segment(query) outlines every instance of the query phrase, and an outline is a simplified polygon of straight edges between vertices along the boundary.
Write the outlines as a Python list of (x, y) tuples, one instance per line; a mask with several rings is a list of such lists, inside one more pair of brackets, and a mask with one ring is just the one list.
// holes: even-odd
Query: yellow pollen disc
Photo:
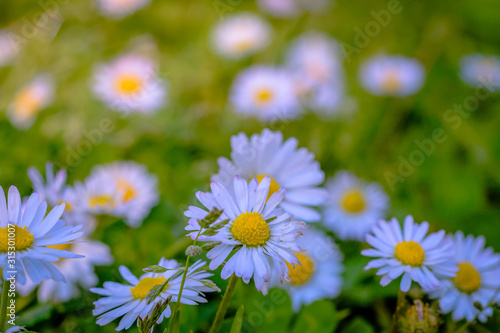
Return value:
[(74, 210), (73, 205), (69, 202), (61, 200), (59, 201), (58, 202), (59, 205), (63, 203), (65, 203), (66, 204), (65, 209), (66, 212), (72, 212)]
[[(34, 239), (34, 235), (28, 230), (26, 226), (22, 228), (17, 226), (11, 227), (10, 226), (10, 230), (8, 226), (0, 228), (0, 252), (6, 253), (13, 250), (8, 247), (14, 247), (18, 251), (22, 251), (30, 247), (33, 243)], [(16, 244), (9, 244), (9, 240), (10, 242), (14, 241)]]
[(345, 210), (350, 213), (359, 213), (363, 211), (365, 207), (365, 202), (363, 193), (359, 190), (355, 189), (356, 190), (352, 190), (346, 191), (342, 198), (341, 204), (344, 209)]
[(265, 105), (269, 103), (274, 97), (274, 93), (272, 89), (264, 87), (262, 87), (255, 92), (255, 100), (258, 105)]
[(252, 40), (246, 39), (248, 40), (241, 40), (234, 44), (234, 50), (238, 52), (244, 52), (250, 49), (253, 45), (254, 44)]
[(64, 243), (66, 244), (49, 245), (46, 247), (60, 250), (69, 250), (72, 244), (70, 243)]
[(425, 253), (421, 245), (414, 241), (402, 241), (397, 244), (395, 248), (395, 258), (399, 260), (403, 265), (409, 265), (414, 267), (421, 266), (425, 258)]
[(303, 253), (295, 253), (301, 264), (300, 266), (296, 264), (294, 268), (290, 263), (286, 262), (289, 270), (289, 275), (291, 282), (291, 284), (296, 285), (300, 285), (306, 283), (311, 277), (315, 269), (315, 265), (309, 256)]
[(264, 245), (270, 236), (270, 231), (269, 227), (267, 223), (264, 219), (262, 215), (257, 212), (244, 212), (234, 220), (231, 228), (231, 232), (235, 238), (243, 244), (249, 246), (259, 246)]
[(21, 116), (28, 117), (34, 115), (38, 110), (41, 104), (40, 99), (33, 93), (32, 89), (26, 88), (21, 91), (16, 97), (14, 103), (14, 108), (17, 114)]
[(382, 85), (383, 90), (390, 93), (397, 92), (401, 87), (401, 82), (399, 76), (396, 72), (392, 71), (388, 72), (383, 80)]
[(142, 80), (138, 76), (131, 74), (127, 74), (119, 77), (116, 81), (116, 89), (121, 93), (127, 95), (132, 95), (137, 94), (140, 90), (142, 86)]
[(148, 277), (141, 279), (138, 284), (134, 287), (130, 288), (132, 295), (135, 299), (145, 299), (148, 293), (154, 286), (159, 285), (165, 282), (167, 278), (161, 277)]
[(452, 278), (456, 288), (465, 293), (471, 293), (477, 290), (481, 287), (481, 277), (478, 271), (473, 265), (468, 262), (463, 262), (458, 265), (459, 270), (457, 273), (456, 277)]
[(135, 187), (129, 182), (126, 180), (122, 179), (118, 179), (117, 182), (117, 187), (119, 191), (122, 195), (122, 201), (127, 202), (135, 198), (137, 195)]
[(261, 175), (257, 175), (256, 174), (255, 179), (256, 177), (259, 183), (267, 176), (271, 178), (270, 186), (269, 187), (269, 191), (267, 199), (269, 199), (272, 195), (280, 190), (281, 186), (276, 182), (274, 178), (273, 178), (268, 175), (264, 174), (259, 174)]
[(91, 208), (98, 208), (96, 207), (103, 208), (113, 208), (114, 206), (113, 198), (110, 196), (94, 196), (89, 199), (88, 203)]

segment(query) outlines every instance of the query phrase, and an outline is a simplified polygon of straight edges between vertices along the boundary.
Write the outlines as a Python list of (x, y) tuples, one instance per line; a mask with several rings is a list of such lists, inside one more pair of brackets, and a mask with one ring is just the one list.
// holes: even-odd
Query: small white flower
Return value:
[(301, 111), (300, 102), (295, 92), (294, 84), (292, 76), (285, 70), (273, 67), (260, 65), (246, 69), (236, 77), (231, 87), (230, 100), (236, 112), (240, 113), (247, 116), (254, 116), (264, 121), (274, 122), (279, 120), (296, 118)]
[(366, 235), (379, 220), (384, 218), (389, 205), (389, 198), (378, 183), (368, 183), (358, 178), (353, 174), (347, 171), (339, 171), (333, 179), (328, 180), (325, 186), (328, 191), (328, 197), (324, 204), (324, 223), (327, 228), (331, 230), (342, 240), (354, 240), (363, 241)]
[(38, 113), (49, 106), (52, 102), (54, 93), (54, 85), (52, 77), (47, 74), (41, 74), (36, 77), (26, 85), (16, 92), (13, 102), (8, 107), (8, 117), (14, 126), (20, 129), (26, 129), (32, 126)]
[(319, 12), (327, 8), (331, 0), (258, 0), (257, 3), (260, 9), (268, 13), (273, 16), (280, 17), (293, 17), (299, 14), (304, 11), (313, 12), (311, 13)]
[(119, 217), (119, 215), (116, 210), (117, 205), (121, 200), (122, 196), (118, 190), (114, 181), (102, 174), (92, 174), (85, 179), (83, 183), (79, 182), (76, 182), (74, 188), (77, 201), (75, 205), (84, 211), (94, 215), (106, 214), (109, 215)]
[[(455, 277), (449, 277), (441, 280), (441, 286), (438, 290), (430, 291), (430, 298), (439, 298), (439, 304), (443, 313), (447, 313), (452, 312), (453, 320), (457, 321), (463, 319), (470, 321), (477, 317), (484, 323), (493, 312), (493, 308), (487, 306), (493, 303), (500, 290), (500, 255), (493, 252), (492, 248), (484, 248), (485, 241), (484, 237), (480, 236), (475, 238), (471, 235), (464, 237), (463, 232), (457, 232), (454, 236), (449, 236), (452, 240), (455, 253), (454, 264), (459, 266)], [(485, 309), (481, 311), (475, 307), (474, 302), (479, 302)]]
[(259, 17), (255, 15), (247, 13), (240, 13), (224, 18), (215, 28), (212, 34), (212, 43), (215, 50), (221, 56), (234, 59), (238, 59), (255, 53), (266, 47), (270, 42), (271, 29), (270, 25)]
[(340, 293), (342, 282), (341, 274), (343, 270), (342, 260), (343, 256), (331, 239), (319, 231), (307, 229), (297, 242), (304, 252), (295, 253), (301, 264), (294, 267), (288, 264), (290, 282), (275, 283), (276, 286), (287, 290), (291, 297), (293, 310), (298, 313), (302, 305), (308, 305), (318, 300), (328, 298), (334, 298)]
[(109, 108), (126, 113), (137, 112), (149, 114), (164, 106), (166, 102), (166, 84), (164, 80), (159, 78), (157, 73), (156, 64), (150, 59), (142, 56), (131, 54), (127, 54), (114, 59), (111, 63), (98, 65), (95, 69), (93, 89), (98, 98), (106, 103)]
[(13, 39), (9, 38), (9, 32), (5, 30), (0, 30), (0, 67), (8, 66), (12, 63), (18, 53), (18, 48)]
[[(162, 258), (158, 265), (168, 269), (166, 272), (160, 274), (148, 273), (141, 275), (139, 279), (125, 266), (120, 266), (120, 274), (128, 284), (123, 284), (115, 282), (104, 282), (104, 288), (91, 288), (92, 292), (105, 296), (94, 303), (95, 307), (93, 314), (98, 317), (97, 324), (103, 326), (118, 318), (122, 317), (116, 330), (118, 331), (130, 328), (139, 317), (144, 319), (147, 315), (151, 316), (154, 307), (168, 297), (172, 296), (171, 302), (177, 302), (179, 292), (182, 279), (182, 267), (174, 260), (166, 260)], [(207, 278), (214, 275), (200, 269), (207, 264), (201, 260), (189, 267), (180, 302), (184, 304), (195, 305), (199, 303), (206, 303), (203, 292), (210, 292), (214, 290), (207, 287), (203, 282), (208, 282)], [(168, 281), (160, 296), (147, 305), (146, 295), (155, 286)], [(164, 318), (169, 318), (172, 312), (169, 304), (162, 314), (157, 323), (161, 323)]]
[(500, 57), (494, 55), (472, 54), (462, 58), (460, 62), (460, 75), (463, 81), (470, 86), (475, 87), (490, 87), (496, 90), (500, 89)]
[(132, 14), (141, 9), (147, 6), (152, 0), (97, 0), (98, 9), (102, 15), (116, 19), (119, 19)]
[(422, 64), (417, 60), (412, 58), (401, 56), (377, 56), (368, 60), (362, 65), (359, 73), (362, 86), (369, 92), (378, 96), (385, 96), (404, 97), (414, 94), (420, 90), (423, 85), (425, 77), (425, 70)]
[(218, 229), (215, 235), (204, 235), (205, 230), (199, 225), (198, 220), (204, 218), (209, 212), (191, 205), (185, 215), (191, 219), (186, 229), (190, 231), (193, 239), (202, 230), (199, 240), (220, 243), (207, 253), (207, 258), (211, 259), (209, 267), (212, 271), (218, 267), (229, 257), (221, 272), (221, 277), (226, 280), (233, 274), (242, 278), (244, 282), (248, 283), (253, 275), (256, 288), (266, 295), (268, 291), (272, 275), (271, 266), (274, 266), (276, 277), (279, 281), (288, 280), (288, 270), (287, 263), (294, 265), (300, 263), (294, 253), (302, 251), (296, 241), (306, 226), (304, 222), (295, 221), (291, 215), (276, 207), (284, 197), (285, 190), (281, 189), (269, 197), (271, 177), (264, 177), (259, 183), (255, 177), (249, 182), (236, 176), (232, 185), (232, 195), (224, 185), (216, 182), (211, 183), (211, 193), (197, 192), (197, 198), (209, 211), (215, 208), (224, 211), (215, 224), (228, 219), (228, 223)]
[(426, 236), (429, 226), (427, 222), (419, 224), (414, 223), (412, 215), (405, 217), (403, 233), (398, 221), (394, 218), (389, 222), (381, 221), (371, 229), (374, 234), (367, 234), (366, 241), (376, 249), (367, 249), (362, 251), (362, 255), (378, 258), (369, 262), (365, 269), (378, 268), (377, 275), (382, 275), (381, 285), (385, 286), (395, 279), (402, 275), (400, 287), (401, 291), (406, 292), (410, 289), (413, 280), (427, 290), (434, 290), (440, 287), (440, 283), (437, 277), (453, 277), (458, 270), (453, 259), (454, 255), (452, 241), (445, 237), (444, 230)]
[(294, 137), (283, 141), (282, 132), (273, 132), (268, 129), (264, 129), (261, 134), (255, 134), (248, 138), (243, 132), (231, 138), (231, 161), (223, 157), (218, 159), (220, 170), (211, 180), (224, 184), (231, 192), (233, 179), (236, 175), (249, 181), (255, 177), (260, 181), (266, 176), (271, 177), (269, 193), (274, 194), (281, 188), (286, 189), (286, 194), (279, 207), (301, 220), (308, 222), (320, 221), (321, 215), (312, 207), (320, 205), (324, 202), (327, 193), (320, 186), (324, 179), (324, 174), (321, 170), (318, 162), (314, 160), (314, 155), (305, 148), (298, 148), (298, 141)]

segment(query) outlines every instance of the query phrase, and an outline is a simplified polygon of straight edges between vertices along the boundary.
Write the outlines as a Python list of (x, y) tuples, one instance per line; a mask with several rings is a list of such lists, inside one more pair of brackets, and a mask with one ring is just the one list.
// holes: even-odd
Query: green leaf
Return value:
[(332, 302), (325, 300), (315, 302), (308, 306), (302, 308), (296, 323), (293, 329), (293, 333), (313, 332), (318, 333), (330, 333), (335, 329), (338, 323), (335, 314), (336, 312)]
[(234, 320), (231, 328), (230, 333), (240, 333), (241, 331), (243, 321), (244, 311), (244, 307), (242, 304), (241, 306), (238, 310), (234, 318)]
[(41, 304), (34, 307), (25, 312), (16, 322), (16, 324), (21, 326), (30, 325), (34, 325), (40, 322), (50, 319), (53, 309), (53, 305), (49, 304)]
[(144, 272), (149, 273), (163, 273), (167, 271), (168, 269), (158, 265), (153, 265), (143, 269)]
[(375, 331), (373, 327), (364, 319), (361, 317), (357, 317), (351, 321), (342, 331), (342, 333), (374, 333)]
[(220, 293), (221, 291), (221, 290), (216, 284), (211, 281), (207, 280), (196, 280), (202, 283), (207, 287), (212, 289), (215, 290)]

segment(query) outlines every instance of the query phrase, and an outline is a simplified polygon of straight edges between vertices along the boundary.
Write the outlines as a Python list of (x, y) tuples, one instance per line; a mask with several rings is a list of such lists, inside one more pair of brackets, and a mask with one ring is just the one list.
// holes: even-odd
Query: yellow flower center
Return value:
[(311, 258), (307, 255), (303, 253), (295, 253), (301, 264), (300, 266), (296, 264), (294, 268), (290, 263), (286, 263), (288, 267), (289, 271), (289, 275), (291, 282), (291, 284), (296, 285), (300, 285), (306, 283), (311, 277), (315, 269), (315, 265)]
[(414, 241), (402, 241), (397, 244), (395, 248), (395, 258), (399, 260), (403, 265), (409, 265), (414, 267), (421, 266), (425, 258), (425, 253), (421, 245)]
[(16, 97), (14, 103), (14, 108), (17, 114), (24, 117), (29, 117), (35, 114), (38, 110), (40, 108), (41, 102), (37, 95), (33, 91), (31, 88), (24, 88)]
[(116, 185), (119, 191), (122, 195), (122, 201), (127, 202), (133, 199), (137, 196), (137, 193), (135, 188), (131, 183), (126, 180), (122, 179), (118, 179), (117, 181), (117, 185)]
[(120, 76), (116, 81), (116, 88), (118, 92), (123, 94), (126, 95), (132, 95), (136, 94), (141, 90), (143, 83), (141, 79), (137, 75), (131, 74), (127, 74)]
[(60, 250), (69, 250), (72, 244), (70, 243), (63, 243), (65, 244), (49, 245), (46, 247)]
[(235, 238), (243, 244), (249, 246), (259, 246), (264, 245), (270, 236), (270, 231), (269, 227), (267, 223), (264, 219), (262, 215), (257, 212), (244, 212), (234, 220), (231, 228), (231, 232)]
[(60, 204), (64, 203), (66, 204), (65, 208), (65, 212), (72, 212), (74, 209), (73, 205), (69, 202), (67, 201), (59, 200), (58, 203), (58, 205), (62, 205)]
[(262, 87), (255, 92), (255, 100), (258, 105), (262, 106), (268, 104), (274, 97), (274, 93), (272, 89), (266, 87)]
[(148, 293), (152, 288), (165, 282), (167, 278), (161, 277), (147, 277), (140, 280), (135, 287), (130, 288), (132, 295), (135, 299), (145, 299)]
[(392, 93), (397, 92), (401, 87), (401, 81), (397, 72), (393, 71), (389, 71), (383, 80), (382, 85), (383, 90), (387, 92)]
[(248, 50), (252, 47), (254, 43), (252, 40), (248, 39), (244, 39), (239, 41), (234, 44), (234, 50), (238, 52), (244, 52)]
[(281, 187), (275, 180), (275, 179), (266, 174), (260, 174), (255, 176), (260, 184), (261, 181), (267, 176), (271, 178), (268, 195), (267, 199), (268, 199), (275, 193), (279, 191)]
[(14, 247), (16, 251), (22, 251), (30, 247), (33, 243), (34, 239), (34, 235), (28, 230), (26, 226), (22, 228), (17, 226), (9, 227), (7, 226), (0, 229), (0, 252), (6, 253), (9, 252), (9, 247)]
[(355, 189), (356, 190), (350, 190), (345, 193), (342, 198), (342, 206), (347, 212), (355, 214), (355, 213), (359, 213), (363, 211), (365, 207), (365, 202), (363, 193), (359, 190)]
[(103, 195), (101, 196), (95, 196), (91, 197), (88, 201), (89, 206), (93, 209), (98, 208), (113, 208), (114, 206), (114, 201), (112, 197), (110, 196)]
[(471, 293), (477, 290), (481, 287), (481, 277), (479, 273), (475, 267), (471, 263), (467, 262), (463, 262), (458, 265), (459, 270), (457, 273), (456, 277), (452, 278), (456, 288), (465, 293)]

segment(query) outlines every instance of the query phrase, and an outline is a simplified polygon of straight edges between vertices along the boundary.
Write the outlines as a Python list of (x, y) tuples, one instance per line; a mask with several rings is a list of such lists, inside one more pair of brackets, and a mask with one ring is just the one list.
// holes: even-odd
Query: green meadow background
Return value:
[[(349, 102), (340, 116), (328, 118), (319, 117), (310, 111), (297, 120), (267, 125), (253, 119), (245, 120), (233, 113), (226, 99), (232, 80), (239, 71), (253, 64), (282, 64), (289, 41), (303, 32), (313, 30), (325, 32), (348, 46), (356, 46), (357, 31), (374, 19), (372, 11), (387, 10), (388, 2), (379, 0), (359, 1), (338, 0), (327, 10), (290, 19), (276, 19), (261, 13), (274, 27), (272, 45), (256, 55), (242, 61), (227, 61), (213, 54), (209, 40), (211, 28), (225, 16), (242, 11), (258, 11), (253, 1), (214, 1), (210, 0), (152, 1), (151, 5), (122, 20), (110, 20), (99, 15), (93, 1), (71, 0), (58, 2), (53, 16), (43, 27), (31, 26), (34, 36), (23, 36), (38, 13), (44, 10), (38, 1), (2, 1), (0, 12), (0, 27), (9, 27), (18, 34), (24, 47), (13, 66), (0, 69), (0, 184), (5, 188), (16, 184), (23, 195), (29, 195), (32, 187), (25, 171), (32, 165), (42, 169), (48, 160), (68, 169), (70, 183), (85, 178), (93, 166), (117, 160), (132, 160), (145, 164), (160, 180), (161, 202), (138, 229), (130, 229), (122, 221), (101, 220), (94, 236), (110, 246), (115, 260), (113, 266), (96, 268), (101, 282), (119, 280), (118, 267), (125, 264), (136, 274), (163, 256), (184, 261), (186, 219), (182, 214), (188, 205), (196, 203), (194, 192), (208, 189), (210, 175), (217, 171), (216, 158), (230, 154), (229, 138), (239, 132), (256, 133), (266, 127), (283, 132), (285, 137), (296, 137), (302, 146), (314, 152), (327, 176), (331, 177), (338, 170), (347, 169), (368, 180), (380, 182), (390, 197), (392, 206), (387, 217), (412, 214), (417, 221), (429, 221), (432, 230), (462, 231), (476, 235), (485, 235), (488, 245), (500, 251), (500, 95), (491, 93), (466, 117), (455, 115), (454, 121), (446, 121), (445, 112), (474, 94), (476, 90), (461, 83), (458, 74), (459, 59), (464, 55), (475, 52), (500, 54), (500, 2), (493, 0), (399, 1), (400, 13), (392, 15), (390, 23), (344, 61)], [(227, 331), (240, 304), (245, 305), (244, 332), (378, 332), (387, 330), (395, 304), (397, 282), (383, 289), (373, 273), (362, 270), (368, 260), (358, 254), (365, 245), (354, 242), (338, 242), (345, 257), (344, 287), (341, 295), (333, 301), (319, 301), (293, 314), (287, 293), (273, 289), (266, 298), (251, 285), (239, 284), (221, 332)], [(95, 99), (91, 90), (93, 66), (134, 48), (135, 42), (150, 39), (157, 43), (161, 77), (169, 81), (169, 104), (153, 116), (134, 115), (124, 118)], [(381, 52), (416, 57), (424, 63), (427, 73), (425, 85), (417, 95), (403, 99), (382, 98), (370, 95), (359, 86), (357, 71), (362, 60)], [(34, 295), (17, 299), (19, 322), (38, 332), (113, 332), (117, 322), (103, 327), (97, 326), (91, 312), (96, 296), (83, 290), (81, 298), (65, 304), (39, 304)], [(4, 115), (15, 91), (40, 71), (52, 72), (56, 81), (56, 98), (52, 106), (42, 112), (31, 129), (24, 131), (16, 130)], [(208, 295), (208, 304), (182, 307), (181, 332), (203, 332), (208, 329), (222, 296), (214, 293)], [(498, 312), (486, 326), (473, 325), (473, 332), (498, 332), (500, 317)], [(436, 130), (447, 139), (427, 144)], [(221, 280), (219, 268), (213, 280), (224, 290), (227, 282)], [(411, 155), (415, 159), (417, 155), (425, 157), (418, 164), (408, 169)], [(111, 124), (111, 130), (97, 133), (102, 120)], [(442, 332), (453, 332), (455, 328), (450, 322)], [(426, 152), (416, 142), (427, 142)]]

